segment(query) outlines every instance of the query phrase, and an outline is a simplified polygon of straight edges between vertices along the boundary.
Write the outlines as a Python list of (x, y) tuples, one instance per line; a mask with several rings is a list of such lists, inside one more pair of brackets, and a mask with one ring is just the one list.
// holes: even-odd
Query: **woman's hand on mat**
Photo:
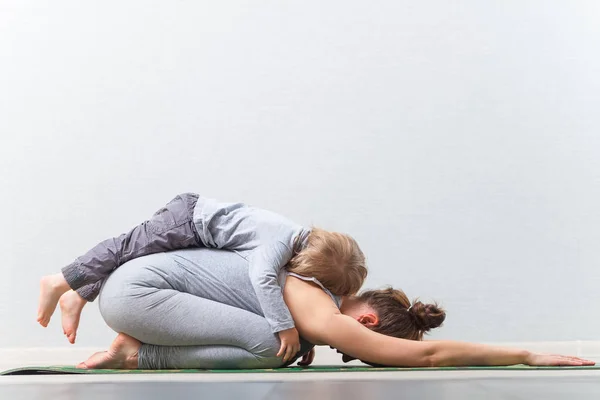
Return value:
[(299, 362), (298, 363), (299, 366), (309, 366), (314, 361), (315, 355), (315, 350), (314, 348), (312, 349), (302, 357), (301, 361)]
[(594, 361), (587, 360), (576, 357), (564, 356), (560, 355), (544, 354), (529, 353), (526, 359), (525, 364), (533, 366), (588, 366), (595, 365)]
[(278, 353), (277, 352), (277, 357), (284, 355), (283, 362), (287, 362), (293, 358), (300, 350), (300, 346), (299, 335), (297, 330), (295, 327), (279, 332), (279, 337), (281, 342), (281, 346)]

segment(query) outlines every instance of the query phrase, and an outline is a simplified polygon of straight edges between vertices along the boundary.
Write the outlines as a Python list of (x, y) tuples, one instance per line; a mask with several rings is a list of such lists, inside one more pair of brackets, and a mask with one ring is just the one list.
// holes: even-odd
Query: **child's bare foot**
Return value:
[(96, 353), (85, 361), (77, 365), (77, 368), (84, 369), (138, 369), (138, 353), (141, 346), (141, 342), (127, 335), (120, 333), (111, 345), (108, 351)]
[(64, 334), (66, 335), (68, 340), (71, 344), (75, 343), (77, 331), (80, 319), (81, 312), (87, 301), (80, 296), (77, 292), (71, 290), (60, 296), (59, 304), (62, 315), (62, 325)]
[(41, 279), (40, 286), (40, 293), (39, 306), (37, 320), (42, 326), (47, 327), (51, 317), (61, 296), (70, 289), (68, 284), (61, 273), (58, 274), (46, 276)]

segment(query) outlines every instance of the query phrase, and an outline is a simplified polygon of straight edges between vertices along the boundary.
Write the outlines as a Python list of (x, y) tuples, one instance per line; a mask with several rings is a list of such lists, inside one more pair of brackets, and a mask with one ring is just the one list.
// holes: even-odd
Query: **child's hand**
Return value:
[(283, 359), (284, 363), (289, 361), (300, 349), (299, 334), (295, 327), (289, 329), (278, 332), (281, 343), (280, 351), (277, 353), (277, 357), (284, 355)]

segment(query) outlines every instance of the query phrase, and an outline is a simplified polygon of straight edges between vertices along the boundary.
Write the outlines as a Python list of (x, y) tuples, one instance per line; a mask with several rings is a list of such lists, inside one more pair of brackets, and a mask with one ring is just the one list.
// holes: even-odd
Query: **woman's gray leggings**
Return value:
[(281, 358), (276, 357), (280, 344), (278, 337), (272, 333), (269, 325), (264, 317), (248, 276), (247, 262), (235, 253), (221, 250), (198, 248), (149, 255), (129, 261), (113, 272), (107, 280), (102, 289), (99, 303), (100, 311), (107, 324), (115, 331), (127, 334), (144, 343), (139, 353), (139, 369), (206, 368), (216, 369), (239, 368), (274, 368), (282, 365)]

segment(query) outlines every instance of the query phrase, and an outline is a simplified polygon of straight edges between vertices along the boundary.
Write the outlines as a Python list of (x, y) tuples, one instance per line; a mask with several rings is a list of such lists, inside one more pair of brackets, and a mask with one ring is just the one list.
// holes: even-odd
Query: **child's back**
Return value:
[(348, 235), (315, 228), (311, 229), (305, 228), (278, 214), (241, 203), (222, 203), (210, 198), (199, 197), (194, 210), (194, 223), (202, 242), (206, 246), (233, 250), (251, 261), (251, 271), (254, 263), (264, 273), (264, 266), (270, 264), (274, 271), (287, 266), (288, 270), (304, 276), (316, 278), (329, 290), (336, 295), (343, 296), (355, 294), (361, 287), (367, 274), (364, 255), (355, 240)]
[(311, 230), (305, 228), (278, 214), (241, 203), (223, 203), (209, 198), (199, 197), (194, 210), (194, 224), (202, 242), (206, 246), (233, 250), (245, 257), (260, 246), (271, 245), (279, 242), (293, 251), (294, 244), (305, 240)]

